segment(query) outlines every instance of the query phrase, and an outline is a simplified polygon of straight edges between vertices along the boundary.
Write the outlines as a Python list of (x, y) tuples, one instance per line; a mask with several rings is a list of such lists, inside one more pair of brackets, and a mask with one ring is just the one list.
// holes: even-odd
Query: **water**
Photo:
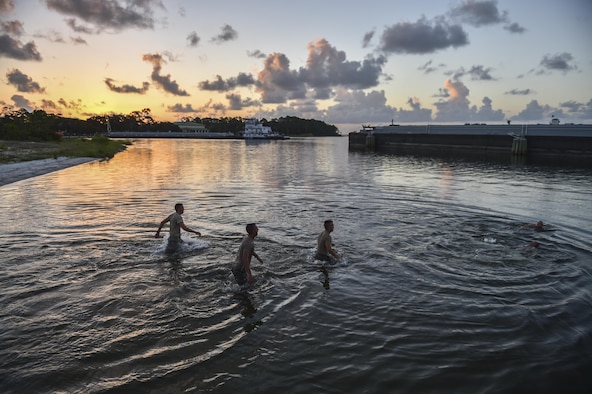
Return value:
[[(346, 137), (265, 142), (185, 140), (142, 140), (109, 161), (91, 163), (0, 187), (0, 275), (0, 393), (68, 392), (73, 393), (286, 392), (418, 393), (589, 392), (592, 387), (592, 171), (588, 169), (511, 165), (348, 152)], [(255, 248), (266, 264), (252, 263), (257, 284), (247, 292), (238, 290), (229, 269), (248, 222), (257, 222), (260, 229)], [(164, 254), (164, 240), (152, 238), (160, 220), (172, 212), (175, 202), (185, 203), (185, 224), (203, 233), (201, 239), (186, 233), (183, 250), (175, 255)], [(325, 267), (313, 259), (315, 240), (326, 217), (335, 220), (334, 244), (344, 258), (338, 265)], [(543, 219), (550, 231), (536, 232), (523, 226)], [(539, 248), (527, 246), (537, 240)]]

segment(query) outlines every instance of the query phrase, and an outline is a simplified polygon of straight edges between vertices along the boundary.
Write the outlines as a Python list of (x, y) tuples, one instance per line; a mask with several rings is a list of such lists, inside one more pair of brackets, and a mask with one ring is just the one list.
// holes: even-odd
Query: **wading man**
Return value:
[(182, 215), (184, 212), (184, 205), (178, 202), (175, 206), (175, 212), (173, 213), (163, 220), (161, 222), (155, 235), (155, 238), (161, 238), (160, 232), (162, 228), (167, 222), (170, 223), (170, 229), (168, 242), (166, 250), (168, 252), (177, 250), (181, 242), (181, 229), (187, 232), (195, 233), (196, 235), (201, 236), (201, 233), (193, 230), (189, 228), (184, 224)]
[(333, 249), (332, 240), (330, 233), (334, 231), (334, 225), (332, 220), (326, 220), (324, 223), (324, 231), (318, 236), (317, 241), (317, 248), (315, 256), (315, 259), (335, 264), (340, 258), (337, 252)]
[(247, 283), (251, 284), (255, 282), (255, 279), (252, 274), (251, 269), (251, 260), (253, 256), (263, 264), (263, 260), (255, 253), (254, 239), (258, 234), (258, 227), (254, 222), (246, 225), (247, 236), (245, 236), (240, 245), (238, 251), (237, 256), (232, 268), (232, 272), (237, 283), (241, 286), (243, 286)]

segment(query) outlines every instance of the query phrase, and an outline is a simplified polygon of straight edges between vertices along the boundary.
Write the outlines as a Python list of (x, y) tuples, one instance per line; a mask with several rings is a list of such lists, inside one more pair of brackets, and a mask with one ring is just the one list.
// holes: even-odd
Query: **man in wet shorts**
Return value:
[(240, 245), (237, 256), (232, 268), (232, 272), (237, 283), (241, 286), (254, 283), (255, 279), (252, 274), (250, 266), (251, 264), (251, 259), (253, 256), (259, 260), (263, 264), (263, 260), (255, 253), (254, 239), (258, 234), (258, 227), (254, 222), (246, 225), (247, 236), (245, 236)]
[(317, 241), (317, 248), (315, 256), (315, 259), (333, 264), (335, 264), (340, 258), (336, 251), (333, 249), (332, 240), (330, 233), (334, 230), (334, 225), (332, 220), (326, 220), (324, 223), (324, 231), (318, 236)]
[(172, 252), (177, 251), (181, 242), (181, 229), (185, 230), (185, 231), (194, 233), (199, 236), (201, 236), (200, 232), (193, 230), (189, 228), (184, 224), (182, 215), (184, 212), (184, 207), (182, 203), (177, 203), (174, 208), (175, 208), (175, 212), (171, 214), (161, 221), (157, 231), (154, 238), (161, 238), (160, 232), (166, 223), (169, 223), (170, 230), (169, 231), (169, 237), (166, 250), (168, 252)]

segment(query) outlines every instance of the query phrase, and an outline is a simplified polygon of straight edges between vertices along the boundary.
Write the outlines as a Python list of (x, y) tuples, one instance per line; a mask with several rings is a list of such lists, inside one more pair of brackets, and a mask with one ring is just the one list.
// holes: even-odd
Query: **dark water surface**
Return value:
[[(108, 162), (91, 163), (0, 187), (0, 393), (181, 393), (185, 392), (348, 393), (586, 393), (592, 391), (592, 169), (522, 166), (348, 152), (346, 138), (297, 139), (250, 144), (240, 141), (174, 140), (135, 141), (134, 145)], [(258, 222), (260, 230), (255, 247), (266, 264), (253, 263), (257, 285), (242, 293), (234, 283), (229, 269), (248, 222)], [(175, 202), (185, 203), (185, 224), (204, 233), (202, 239), (186, 233), (183, 251), (176, 255), (164, 254), (164, 240), (152, 238), (160, 220), (173, 211)], [(315, 240), (326, 217), (335, 220), (334, 244), (345, 257), (338, 265), (324, 267), (313, 259)], [(550, 231), (536, 232), (523, 226), (543, 219)], [(527, 246), (537, 240), (539, 248)]]

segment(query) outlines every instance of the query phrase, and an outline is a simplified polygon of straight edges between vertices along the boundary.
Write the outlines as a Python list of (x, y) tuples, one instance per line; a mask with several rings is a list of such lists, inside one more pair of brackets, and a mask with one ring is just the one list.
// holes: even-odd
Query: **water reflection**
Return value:
[(320, 270), (323, 275), (323, 279), (322, 283), (324, 288), (327, 290), (331, 289), (330, 288), (329, 277), (329, 273), (326, 267), (325, 268), (324, 266), (320, 268)]
[(257, 311), (253, 303), (252, 297), (247, 290), (243, 290), (234, 293), (234, 298), (238, 303), (241, 309), (240, 313), (246, 320), (244, 324), (244, 331), (249, 332), (264, 324), (261, 319), (255, 319), (255, 315)]
[[(525, 387), (564, 393), (566, 380), (575, 387), (590, 387), (590, 378), (581, 372), (589, 365), (592, 297), (589, 264), (592, 257), (592, 175), (589, 170), (561, 170), (347, 152), (347, 140), (310, 138), (250, 145), (237, 141), (141, 140), (112, 160), (88, 164), (0, 188), (0, 286), (0, 322), (4, 341), (0, 354), (7, 378), (0, 383), (1, 392), (101, 392), (237, 392), (251, 386), (262, 392), (384, 392), (393, 391), (518, 392)], [(255, 266), (256, 286), (240, 292), (229, 270), (248, 221), (262, 224), (256, 247), (267, 263)], [(185, 203), (184, 220), (205, 234), (203, 238), (186, 237), (183, 251), (166, 254), (166, 239), (153, 239), (162, 215), (178, 202)], [(339, 222), (334, 237), (348, 263), (322, 267), (313, 261), (313, 247), (325, 217)], [(557, 231), (535, 232), (521, 226), (542, 219)], [(539, 248), (527, 246), (535, 240)]]

